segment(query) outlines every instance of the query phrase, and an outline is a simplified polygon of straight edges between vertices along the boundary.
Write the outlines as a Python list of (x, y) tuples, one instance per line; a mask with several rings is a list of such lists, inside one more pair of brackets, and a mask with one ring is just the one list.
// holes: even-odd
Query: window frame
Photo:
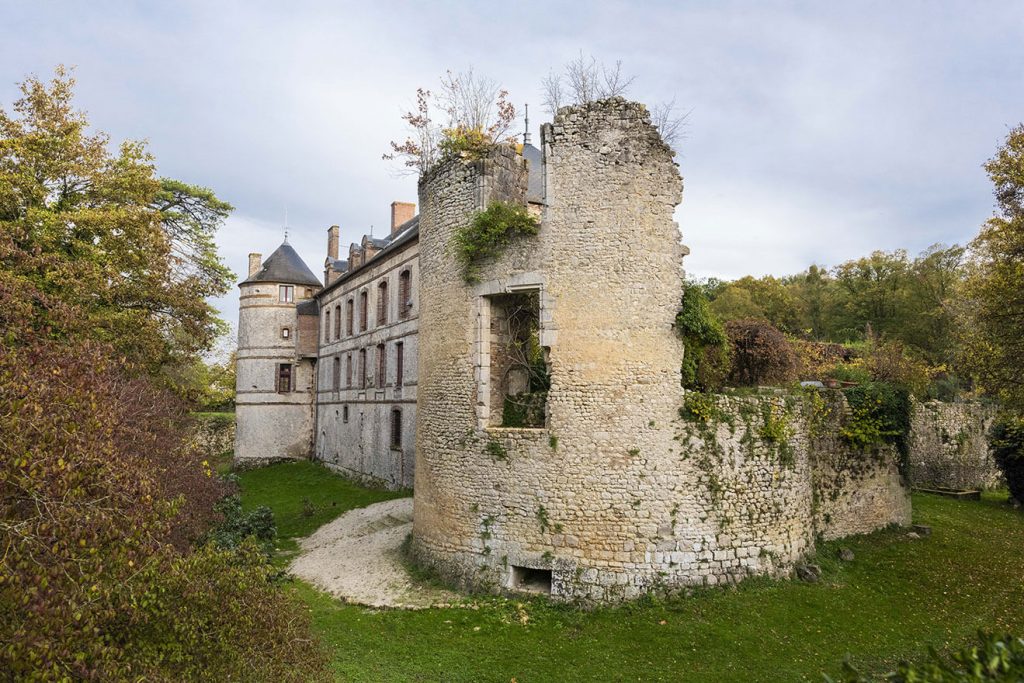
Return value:
[(294, 392), (294, 365), (290, 363), (277, 363), (276, 384), (276, 392), (282, 394)]
[(294, 289), (294, 285), (283, 285), (279, 285), (279, 303), (294, 303), (295, 299)]

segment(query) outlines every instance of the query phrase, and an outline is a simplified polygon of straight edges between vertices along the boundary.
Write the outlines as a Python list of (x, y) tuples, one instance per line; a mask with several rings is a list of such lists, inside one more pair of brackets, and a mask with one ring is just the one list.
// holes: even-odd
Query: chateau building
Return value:
[[(562, 599), (613, 602), (656, 590), (732, 582), (754, 575), (787, 575), (813, 552), (817, 538), (834, 538), (910, 521), (910, 499), (896, 450), (890, 445), (865, 454), (839, 438), (840, 425), (812, 424), (798, 399), (719, 397), (714, 415), (694, 423), (685, 410), (681, 380), (682, 342), (675, 328), (686, 252), (673, 214), (683, 194), (678, 165), (643, 105), (615, 98), (561, 109), (541, 130), (540, 147), (497, 144), (484, 155), (446, 158), (420, 176), (417, 216), (413, 204), (393, 203), (387, 237), (365, 236), (340, 259), (338, 226), (329, 228), (323, 285), (285, 242), (263, 264), (251, 254), (249, 276), (240, 286), (236, 464), (311, 457), (348, 476), (414, 492), (412, 553), (452, 584), (483, 591), (540, 591)], [(498, 247), (468, 273), (456, 250), (475, 218), (508, 214), (510, 209), (523, 221), (523, 211), (536, 219), (535, 228), (489, 246)], [(841, 394), (827, 397), (829, 419), (842, 422), (849, 412)]]

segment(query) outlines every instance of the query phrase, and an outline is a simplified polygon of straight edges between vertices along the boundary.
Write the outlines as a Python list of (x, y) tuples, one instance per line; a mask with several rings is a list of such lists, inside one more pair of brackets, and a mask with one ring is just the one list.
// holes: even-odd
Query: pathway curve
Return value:
[(345, 601), (369, 606), (418, 609), (460, 601), (460, 596), (447, 590), (422, 584), (411, 577), (401, 562), (400, 547), (412, 528), (413, 498), (403, 498), (378, 503), (350, 511), (316, 530), (312, 535), (300, 541), (300, 554), (289, 567), (292, 573)]

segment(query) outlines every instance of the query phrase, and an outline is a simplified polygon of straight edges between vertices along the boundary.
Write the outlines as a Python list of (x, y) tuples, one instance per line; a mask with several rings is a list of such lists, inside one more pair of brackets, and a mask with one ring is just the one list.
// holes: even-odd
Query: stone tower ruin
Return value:
[[(509, 146), (499, 146), (482, 160), (449, 160), (420, 178), (420, 337), (413, 546), (417, 559), (464, 588), (491, 591), (538, 591), (561, 598), (603, 602), (634, 598), (652, 590), (735, 582), (756, 574), (786, 575), (813, 550), (816, 537), (832, 538), (910, 521), (909, 495), (893, 449), (862, 452), (812, 428), (795, 397), (719, 397), (714, 419), (691, 421), (682, 409), (681, 366), (683, 347), (673, 325), (681, 294), (683, 248), (673, 213), (681, 198), (682, 182), (671, 151), (652, 124), (645, 106), (616, 98), (562, 109), (542, 130), (541, 157), (527, 160)], [(468, 283), (454, 252), (458, 234), (476, 213), (499, 201), (526, 205), (541, 218), (537, 234), (516, 238), (500, 256), (481, 266), (476, 279)], [(537, 364), (545, 366), (543, 392), (529, 388)], [(541, 201), (531, 200), (531, 182), (540, 170)], [(523, 335), (523, 317), (536, 323)], [(845, 403), (829, 413), (841, 420)], [(515, 358), (529, 348), (528, 364)]]
[[(673, 213), (681, 198), (682, 182), (671, 151), (654, 128), (643, 105), (616, 99), (562, 109), (542, 131), (544, 199), (539, 233), (516, 244), (494, 262), (483, 267), (478, 284), (466, 284), (451, 251), (454, 235), (473, 215), (495, 201), (525, 202), (528, 163), (510, 147), (500, 147), (481, 161), (453, 160), (421, 178), (421, 335), (414, 527), (414, 549), (420, 559), (466, 587), (495, 589), (539, 587), (560, 596), (605, 599), (613, 586), (625, 597), (636, 595), (653, 581), (662, 564), (651, 561), (651, 543), (676, 503), (693, 504), (685, 492), (686, 474), (674, 466), (672, 423), (681, 404), (680, 365), (683, 349), (673, 326), (681, 289), (683, 247)], [(539, 308), (539, 340), (551, 374), (543, 426), (502, 428), (494, 386), (502, 380), (500, 341), (505, 331), (504, 308), (507, 297), (529, 293)]]

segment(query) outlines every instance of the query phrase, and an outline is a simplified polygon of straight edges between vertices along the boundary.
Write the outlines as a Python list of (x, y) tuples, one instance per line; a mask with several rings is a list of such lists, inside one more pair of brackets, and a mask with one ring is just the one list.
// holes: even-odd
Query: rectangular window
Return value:
[(385, 280), (378, 285), (377, 312), (377, 325), (380, 326), (387, 324), (388, 314), (388, 282)]
[(346, 388), (352, 388), (353, 373), (352, 362), (352, 354), (348, 353), (346, 357)]
[(395, 345), (396, 356), (395, 373), (395, 387), (400, 389), (403, 385), (404, 379), (404, 342), (397, 342)]
[(330, 341), (330, 310), (325, 311), (324, 325), (324, 341), (325, 343)]
[(349, 419), (349, 408), (346, 404), (342, 410), (343, 423), (347, 423)]
[(348, 336), (352, 336), (354, 332), (354, 304), (353, 299), (349, 298), (347, 302), (346, 307), (346, 327)]
[(376, 386), (379, 388), (384, 388), (386, 383), (386, 347), (384, 343), (377, 345), (377, 373)]
[(340, 304), (335, 307), (334, 311), (335, 315), (334, 336), (335, 339), (341, 339), (341, 315)]
[(366, 383), (367, 371), (367, 353), (365, 348), (359, 350), (359, 389), (365, 389), (367, 385)]
[(360, 293), (360, 302), (359, 319), (360, 331), (366, 331), (368, 328), (368, 293), (364, 291)]
[(288, 285), (279, 285), (279, 302), (291, 303), (294, 302), (294, 286)]
[(292, 391), (293, 385), (293, 378), (292, 373), (294, 367), (290, 364), (279, 364), (277, 376), (277, 393), (288, 393)]
[(400, 273), (399, 280), (398, 318), (402, 319), (406, 319), (409, 315), (412, 306), (411, 295), (411, 274), (410, 270), (405, 270)]
[(333, 360), (332, 375), (332, 387), (334, 391), (338, 391), (340, 388), (340, 368), (341, 364), (340, 357), (335, 356)]
[(281, 331), (281, 335), (282, 339), (289, 339), (290, 337), (290, 328), (286, 327), (283, 327)]
[(546, 423), (546, 403), (550, 380), (545, 349), (540, 344), (540, 302), (539, 289), (486, 297), (489, 325), (484, 338), (490, 370), (488, 386), (479, 388), (488, 401), (490, 426), (528, 428), (543, 428)]
[(402, 421), (401, 410), (397, 408), (394, 408), (391, 413), (390, 444), (392, 449), (400, 449), (402, 446)]

